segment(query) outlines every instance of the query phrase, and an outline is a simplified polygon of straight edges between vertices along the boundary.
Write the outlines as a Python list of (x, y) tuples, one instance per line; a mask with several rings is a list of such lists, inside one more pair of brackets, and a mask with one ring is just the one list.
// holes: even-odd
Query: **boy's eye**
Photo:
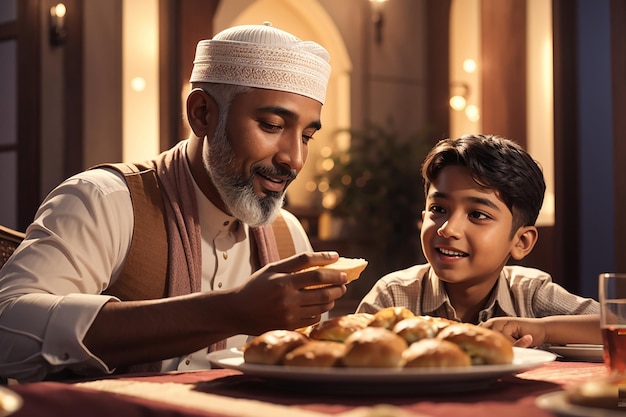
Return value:
[(429, 209), (429, 211), (433, 212), (434, 213), (445, 213), (445, 209), (443, 207), (436, 205), (431, 205)]
[(475, 211), (469, 214), (470, 217), (478, 220), (482, 220), (489, 219), (489, 216), (481, 212)]

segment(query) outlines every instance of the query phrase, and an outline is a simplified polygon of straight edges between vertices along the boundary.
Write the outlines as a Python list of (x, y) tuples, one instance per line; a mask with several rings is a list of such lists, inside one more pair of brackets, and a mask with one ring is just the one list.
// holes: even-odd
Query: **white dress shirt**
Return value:
[[(102, 372), (113, 372), (83, 345), (82, 340), (102, 306), (116, 297), (99, 294), (120, 276), (131, 241), (134, 221), (129, 192), (122, 175), (113, 170), (97, 169), (80, 173), (63, 182), (46, 197), (27, 232), (27, 237), (0, 272), (0, 375), (10, 375), (19, 380), (39, 380), (66, 367), (78, 372), (86, 372), (90, 369)], [(219, 210), (195, 187), (201, 221), (202, 246), (202, 291), (233, 288), (245, 282), (252, 272), (251, 260), (247, 226)], [(163, 370), (209, 368), (204, 349), (191, 355), (164, 361)], [(294, 215), (282, 210), (297, 252), (312, 251), (311, 245), (303, 228)], [(228, 340), (228, 346), (241, 345), (246, 336), (236, 336)]]

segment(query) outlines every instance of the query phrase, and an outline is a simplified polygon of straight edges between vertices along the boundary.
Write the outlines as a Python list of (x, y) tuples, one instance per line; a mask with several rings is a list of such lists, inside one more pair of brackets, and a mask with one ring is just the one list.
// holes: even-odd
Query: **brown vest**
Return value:
[[(130, 248), (121, 274), (114, 284), (107, 288), (103, 293), (115, 296), (122, 300), (134, 300), (157, 299), (167, 297), (169, 280), (168, 265), (168, 240), (161, 186), (154, 168), (150, 165), (117, 163), (113, 164), (100, 165), (96, 168), (107, 167), (115, 169), (123, 174), (129, 189), (133, 207), (134, 227)], [(266, 262), (268, 245), (276, 245), (280, 260), (295, 254), (295, 247), (288, 227), (282, 215), (279, 215), (271, 226), (271, 234), (261, 230), (253, 230), (251, 234), (252, 250), (258, 252), (259, 268)], [(118, 368), (115, 374), (154, 372), (161, 370), (161, 361)], [(224, 349), (226, 345), (224, 340), (209, 346), (209, 351)]]
[[(162, 198), (157, 177), (153, 168), (137, 164), (128, 164), (121, 163), (98, 166), (114, 168), (123, 174), (128, 185), (133, 206), (134, 222), (134, 228), (131, 244), (123, 270), (118, 280), (104, 292), (124, 300), (158, 299), (167, 296), (167, 252), (167, 235), (164, 218), (164, 212)], [(287, 225), (282, 215), (278, 215), (272, 226), (280, 258), (283, 259), (295, 254), (295, 247)]]

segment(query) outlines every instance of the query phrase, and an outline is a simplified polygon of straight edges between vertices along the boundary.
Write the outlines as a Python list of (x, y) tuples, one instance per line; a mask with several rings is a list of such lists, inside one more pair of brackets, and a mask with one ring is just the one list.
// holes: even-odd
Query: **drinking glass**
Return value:
[(626, 273), (603, 273), (599, 275), (599, 298), (601, 313), (601, 321), (600, 325), (603, 339), (603, 352), (604, 362), (612, 375), (626, 376)]

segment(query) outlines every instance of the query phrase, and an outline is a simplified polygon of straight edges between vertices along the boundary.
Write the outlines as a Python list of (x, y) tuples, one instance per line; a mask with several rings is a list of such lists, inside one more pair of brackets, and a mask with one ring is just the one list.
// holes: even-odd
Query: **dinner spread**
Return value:
[(289, 366), (368, 368), (430, 368), (463, 367), (475, 365), (502, 365), (511, 364), (513, 360), (513, 346), (501, 333), (472, 324), (460, 323), (441, 318), (414, 315), (411, 311), (403, 307), (389, 307), (374, 314), (356, 313), (335, 317), (303, 329), (293, 330), (271, 330), (252, 339), (243, 348), (244, 363)]

